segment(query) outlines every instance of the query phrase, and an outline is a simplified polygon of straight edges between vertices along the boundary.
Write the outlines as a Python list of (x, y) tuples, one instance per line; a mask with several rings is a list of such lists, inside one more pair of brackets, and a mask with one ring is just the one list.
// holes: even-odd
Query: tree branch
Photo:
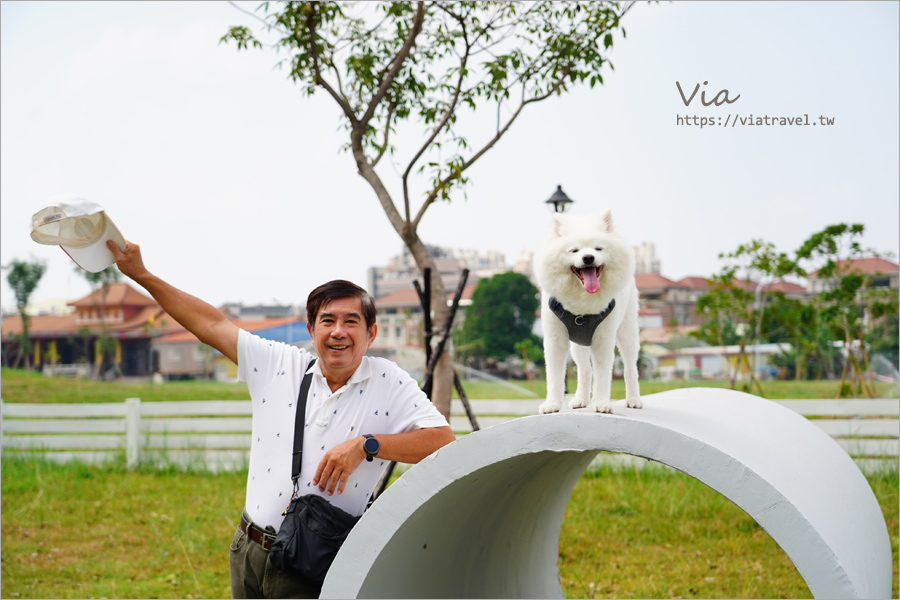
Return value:
[(342, 98), (346, 98), (346, 95), (344, 91), (340, 71), (337, 66), (333, 61), (331, 64), (331, 69), (334, 74), (336, 78), (337, 84), (337, 92)]
[(307, 15), (306, 23), (310, 36), (310, 46), (313, 63), (313, 67), (315, 80), (315, 84), (326, 90), (338, 104), (350, 122), (352, 127), (356, 128), (358, 121), (354, 112), (351, 106), (344, 96), (338, 93), (322, 76), (320, 68), (317, 44), (316, 41), (317, 36), (315, 25), (315, 10), (311, 5)]
[[(408, 222), (410, 218), (408, 186), (408, 178), (412, 169), (415, 164), (428, 148), (440, 132), (447, 124), (454, 113), (465, 77), (465, 73), (470, 49), (470, 46), (467, 41), (465, 53), (461, 59), (458, 79), (453, 98), (442, 119), (438, 125), (434, 128), (432, 133), (428, 139), (422, 146), (410, 162), (402, 177), (403, 191), (406, 210), (406, 218)], [(416, 226), (417, 226), (419, 218), (416, 219)]]
[(495, 135), (491, 140), (468, 160), (463, 165), (459, 170), (448, 175), (431, 191), (417, 214), (412, 224), (413, 230), (417, 229), (421, 220), (429, 206), (433, 204), (441, 190), (454, 180), (459, 178), (461, 174), (471, 167), (474, 163), (498, 142), (518, 117), (526, 105), (544, 100), (558, 91), (571, 69), (566, 68), (556, 83), (547, 93), (523, 101), (505, 125)]
[(268, 31), (273, 29), (285, 36), (290, 35), (287, 31), (276, 26), (265, 19), (260, 17), (255, 13), (247, 10), (241, 7), (231, 0), (227, 0), (229, 4), (236, 9), (248, 15), (261, 22)]
[(630, 11), (630, 10), (634, 5), (636, 3), (635, 0), (631, 0), (633, 1), (626, 2), (626, 5), (622, 12), (618, 15), (617, 14), (618, 19), (620, 19), (625, 16), (626, 13)]
[(403, 47), (394, 60), (392, 67), (383, 80), (377, 91), (372, 98), (366, 111), (359, 121), (362, 127), (366, 127), (373, 116), (377, 107), (383, 99), (410, 53), (415, 43), (416, 38), (421, 31), (423, 26), (425, 10), (423, 0), (417, 1), (417, 8), (412, 27)]
[[(371, 163), (372, 167), (376, 166), (385, 153), (388, 147), (389, 136), (390, 132), (390, 123), (394, 112), (397, 106), (396, 100), (390, 104), (387, 116), (385, 120), (383, 143), (381, 148), (378, 154)], [(409, 217), (408, 212), (408, 205), (407, 208), (407, 222)]]

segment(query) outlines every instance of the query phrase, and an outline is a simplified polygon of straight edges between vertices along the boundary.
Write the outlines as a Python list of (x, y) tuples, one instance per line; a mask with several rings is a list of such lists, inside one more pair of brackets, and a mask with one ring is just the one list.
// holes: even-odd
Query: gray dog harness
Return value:
[(614, 309), (615, 305), (614, 298), (605, 309), (599, 313), (587, 315), (575, 315), (564, 308), (562, 304), (554, 297), (549, 298), (549, 306), (555, 315), (560, 319), (567, 329), (570, 341), (581, 346), (590, 346), (593, 335), (596, 329)]

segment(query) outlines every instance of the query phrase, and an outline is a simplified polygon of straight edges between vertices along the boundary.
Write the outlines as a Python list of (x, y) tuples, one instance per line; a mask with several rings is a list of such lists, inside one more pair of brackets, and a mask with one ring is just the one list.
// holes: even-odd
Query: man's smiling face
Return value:
[(315, 323), (308, 326), (321, 366), (322, 372), (333, 391), (342, 386), (352, 375), (358, 367), (369, 346), (375, 338), (377, 327), (374, 323), (369, 329), (363, 316), (362, 303), (359, 298), (337, 298), (321, 308), (315, 318)]

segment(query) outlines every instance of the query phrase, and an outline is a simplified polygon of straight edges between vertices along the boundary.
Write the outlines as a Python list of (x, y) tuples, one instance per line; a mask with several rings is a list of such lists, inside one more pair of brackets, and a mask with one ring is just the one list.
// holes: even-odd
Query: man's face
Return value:
[(308, 324), (308, 328), (313, 339), (313, 343), (321, 363), (322, 371), (329, 383), (345, 383), (357, 368), (376, 334), (378, 328), (374, 323), (371, 328), (367, 329), (362, 309), (361, 299), (352, 297), (336, 299), (321, 308), (315, 318), (315, 324)]

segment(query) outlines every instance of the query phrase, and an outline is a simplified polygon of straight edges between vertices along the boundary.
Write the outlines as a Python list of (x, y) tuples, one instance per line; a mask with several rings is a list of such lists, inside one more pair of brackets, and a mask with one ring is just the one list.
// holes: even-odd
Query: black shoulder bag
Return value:
[[(283, 571), (317, 584), (322, 583), (337, 553), (350, 531), (360, 519), (333, 505), (319, 495), (299, 495), (299, 477), (301, 468), (303, 439), (306, 403), (312, 375), (308, 372), (302, 380), (296, 411), (292, 476), (294, 491), (283, 521), (271, 549), (269, 557), (272, 563)], [(315, 363), (314, 358), (309, 367)]]

